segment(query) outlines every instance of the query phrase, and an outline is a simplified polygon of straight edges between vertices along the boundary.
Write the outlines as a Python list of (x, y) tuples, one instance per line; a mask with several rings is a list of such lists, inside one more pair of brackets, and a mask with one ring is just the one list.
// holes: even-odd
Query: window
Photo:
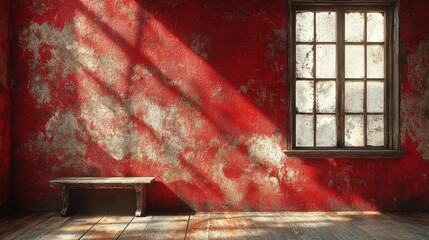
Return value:
[(289, 20), (288, 69), (289, 73), (288, 86), (289, 104), (288, 145), (287, 156), (299, 157), (401, 157), (406, 153), (400, 150), (399, 137), (399, 78), (397, 62), (398, 38), (398, 22), (393, 20), (398, 16), (397, 2), (393, 1), (301, 1), (289, 1)]

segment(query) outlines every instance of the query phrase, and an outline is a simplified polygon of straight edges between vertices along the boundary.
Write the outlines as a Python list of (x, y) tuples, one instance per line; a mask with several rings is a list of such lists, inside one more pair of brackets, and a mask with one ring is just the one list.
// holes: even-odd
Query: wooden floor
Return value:
[(184, 213), (172, 215), (161, 215), (141, 217), (127, 216), (81, 216), (61, 217), (56, 213), (45, 213), (23, 214), (0, 218), (0, 239), (402, 239), (429, 239), (429, 213), (389, 213), (367, 212), (239, 212), (217, 212), (190, 214)]

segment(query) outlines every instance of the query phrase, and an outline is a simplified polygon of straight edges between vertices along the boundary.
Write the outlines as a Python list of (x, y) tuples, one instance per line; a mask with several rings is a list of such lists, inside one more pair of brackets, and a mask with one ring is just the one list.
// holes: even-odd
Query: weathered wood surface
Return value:
[(55, 215), (37, 225), (15, 238), (13, 238), (17, 240), (38, 239), (51, 232), (59, 228), (65, 224), (69, 219), (69, 217), (64, 217), (66, 218), (56, 215)]
[(173, 215), (154, 216), (148, 225), (141, 237), (143, 239), (184, 239), (186, 234), (187, 227), (189, 219), (189, 213)]
[(209, 212), (201, 212), (191, 216), (189, 222), (187, 232), (187, 239), (197, 239), (208, 240), (209, 238), (210, 221), (211, 213)]
[(146, 230), (147, 227), (153, 218), (153, 216), (148, 216), (144, 217), (136, 217), (132, 219), (132, 220), (124, 230), (119, 238), (121, 240), (134, 240), (140, 239), (143, 234)]
[(54, 213), (41, 213), (18, 215), (0, 218), (0, 239), (154, 239), (429, 239), (429, 214), (423, 213), (389, 213), (367, 212), (221, 212), (203, 212), (191, 215), (187, 213), (174, 215), (148, 216), (140, 218), (132, 216), (75, 216), (68, 218), (62, 218)]
[(128, 225), (133, 218), (133, 216), (105, 216), (90, 229), (81, 239), (102, 239), (107, 240), (112, 239), (118, 239), (123, 231)]
[(47, 240), (56, 239), (66, 240), (79, 239), (93, 227), (102, 219), (102, 216), (76, 216), (70, 218), (65, 224), (58, 228), (48, 233), (39, 239)]
[(49, 182), (53, 183), (74, 184), (137, 184), (141, 183), (144, 184), (148, 184), (154, 181), (155, 177), (63, 177), (65, 178), (60, 178), (54, 179)]
[(26, 221), (31, 218), (37, 214), (14, 214), (14, 215), (3, 217), (0, 220), (0, 237), (5, 236), (9, 233), (15, 229), (17, 229), (21, 228), (23, 224), (25, 224)]
[(34, 214), (31, 214), (30, 217), (22, 221), (16, 225), (15, 225), (2, 234), (0, 235), (0, 239), (6, 240), (9, 239), (13, 239), (23, 234), (29, 230), (35, 227), (42, 222), (55, 215), (54, 213), (38, 213)]

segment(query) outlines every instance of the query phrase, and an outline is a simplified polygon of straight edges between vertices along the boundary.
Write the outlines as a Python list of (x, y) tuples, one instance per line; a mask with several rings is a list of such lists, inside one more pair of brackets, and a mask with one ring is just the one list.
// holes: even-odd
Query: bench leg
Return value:
[(61, 216), (66, 216), (68, 214), (69, 202), (69, 190), (65, 185), (61, 185), (60, 188), (61, 188), (62, 196), (62, 209), (60, 213)]
[(144, 215), (146, 208), (146, 185), (144, 184), (137, 184), (135, 185), (136, 195), (136, 202), (137, 208), (135, 214), (136, 217), (140, 217)]

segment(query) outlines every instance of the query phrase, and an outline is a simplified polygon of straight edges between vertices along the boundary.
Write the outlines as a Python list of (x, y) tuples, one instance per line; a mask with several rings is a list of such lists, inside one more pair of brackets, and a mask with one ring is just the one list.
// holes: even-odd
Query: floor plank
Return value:
[[(339, 239), (358, 240), (364, 239), (369, 240), (375, 239), (363, 230), (359, 228), (354, 225), (356, 219), (352, 216), (348, 216), (344, 214), (339, 214), (336, 212), (328, 212), (326, 217), (326, 221), (330, 222), (332, 224), (328, 227), (332, 233)], [(362, 219), (357, 219), (360, 220)]]
[(36, 226), (30, 229), (21, 235), (14, 239), (18, 240), (35, 239), (40, 239), (40, 238), (54, 230), (59, 228), (67, 222), (70, 218), (71, 217), (62, 217), (57, 214), (53, 216), (42, 222)]
[(401, 226), (401, 228), (405, 229), (409, 232), (412, 233), (419, 238), (424, 239), (429, 239), (429, 215), (426, 216), (417, 214), (399, 214), (401, 215), (394, 213), (385, 213), (397, 222), (395, 223)]
[(16, 214), (7, 216), (3, 216), (0, 220), (0, 236), (4, 234), (14, 228), (15, 228), (15, 226), (25, 221), (35, 215), (35, 213), (27, 213), (25, 214)]
[(146, 228), (146, 229), (141, 237), (143, 239), (183, 239), (185, 238), (189, 217), (189, 213), (181, 213), (181, 214), (169, 216), (154, 216)]
[(281, 212), (279, 213), (284, 220), (286, 225), (287, 225), (291, 228), (293, 233), (297, 238), (302, 239), (339, 239), (331, 232), (329, 227), (332, 226), (332, 222), (327, 221), (327, 213), (323, 212), (304, 212), (300, 213), (294, 212)]
[(220, 212), (212, 212), (210, 215), (210, 223), (209, 221), (210, 226), (209, 231), (209, 239), (228, 239), (232, 238), (232, 236), (228, 230), (227, 227), (227, 223), (225, 218), (224, 217), (224, 213)]
[(121, 234), (125, 228), (126, 228), (133, 218), (133, 216), (105, 216), (88, 231), (81, 239), (101, 239), (105, 240), (112, 239), (117, 239)]
[(207, 240), (209, 239), (210, 219), (211, 213), (209, 212), (200, 212), (190, 216), (187, 232), (186, 237), (186, 239), (196, 239)]
[(32, 214), (29, 218), (24, 221), (18, 223), (11, 228), (0, 235), (0, 239), (6, 240), (13, 239), (21, 235), (32, 228), (36, 226), (55, 214), (56, 213), (50, 212), (48, 213), (40, 213)]
[(255, 223), (248, 217), (246, 213), (240, 212), (225, 212), (224, 215), (227, 221), (227, 226), (232, 229), (233, 238), (236, 239), (262, 239), (258, 231)]
[(102, 219), (102, 216), (73, 216), (63, 225), (59, 228), (49, 233), (40, 239), (46, 240), (57, 239), (65, 240), (72, 239), (79, 239), (87, 232), (97, 223)]
[(364, 221), (357, 223), (356, 226), (360, 228), (366, 232), (374, 238), (379, 239), (420, 239), (415, 235), (409, 232), (405, 229), (397, 225), (392, 221), (390, 217), (380, 213), (381, 214), (362, 214), (358, 217), (364, 219)]
[(129, 216), (76, 216), (63, 218), (54, 213), (40, 213), (9, 216), (0, 218), (0, 239), (122, 239), (353, 239), (429, 239), (429, 213), (390, 213), (368, 212), (206, 212), (193, 215), (188, 214), (139, 217)]
[(264, 238), (262, 239), (269, 239), (269, 240), (273, 239), (277, 239), (272, 230), (268, 224), (269, 221), (266, 215), (266, 213), (254, 212), (247, 212), (246, 215), (255, 225), (256, 228), (259, 235), (260, 236)]
[(124, 240), (140, 239), (153, 217), (151, 216), (147, 216), (143, 217), (134, 217), (130, 223), (125, 229), (120, 236), (119, 239)]

